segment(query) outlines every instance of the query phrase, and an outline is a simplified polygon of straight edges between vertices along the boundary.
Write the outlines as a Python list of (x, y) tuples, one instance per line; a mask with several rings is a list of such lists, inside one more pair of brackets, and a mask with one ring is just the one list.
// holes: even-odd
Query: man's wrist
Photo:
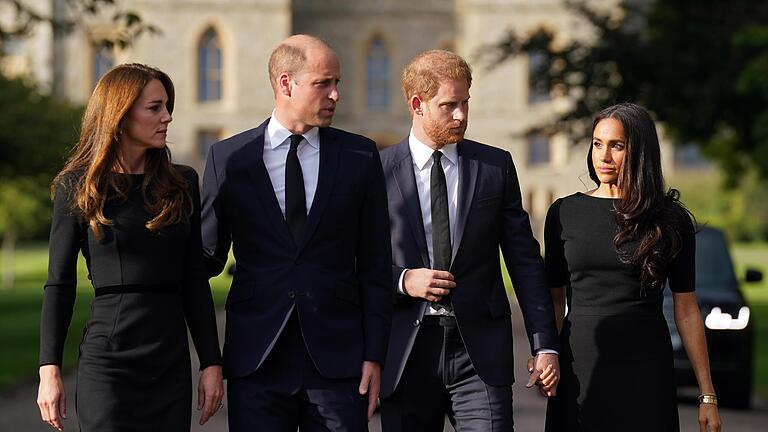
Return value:
[(403, 294), (407, 296), (411, 296), (409, 292), (406, 290), (405, 283), (405, 275), (409, 269), (404, 269), (401, 273), (398, 283), (398, 291), (402, 294)]

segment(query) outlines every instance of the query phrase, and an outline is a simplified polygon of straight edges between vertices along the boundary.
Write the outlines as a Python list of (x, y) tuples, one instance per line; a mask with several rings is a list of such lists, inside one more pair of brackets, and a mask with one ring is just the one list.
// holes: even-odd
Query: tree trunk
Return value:
[(2, 243), (2, 264), (0, 268), (2, 273), (2, 279), (0, 282), (0, 289), (7, 290), (12, 288), (14, 283), (14, 259), (16, 239), (16, 232), (12, 229), (10, 229), (3, 234)]

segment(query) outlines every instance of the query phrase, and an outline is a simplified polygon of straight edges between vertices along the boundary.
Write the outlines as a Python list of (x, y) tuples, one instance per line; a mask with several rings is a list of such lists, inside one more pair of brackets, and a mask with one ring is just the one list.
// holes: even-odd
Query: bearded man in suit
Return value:
[(412, 431), (417, 432), (442, 431), (446, 414), (457, 431), (512, 431), (512, 403), (513, 363), (511, 311), (501, 275), (499, 251), (503, 254), (522, 311), (532, 351), (536, 356), (529, 386), (537, 382), (544, 394), (554, 395), (559, 377), (557, 353), (558, 345), (551, 298), (545, 282), (539, 245), (532, 235), (528, 215), (522, 208), (519, 184), (510, 153), (465, 138), (472, 76), (470, 67), (459, 55), (435, 49), (416, 56), (402, 73), (402, 86), (412, 119), (410, 135), (400, 143), (381, 152), (389, 202), (393, 287), (396, 297), (389, 347), (382, 380), (382, 427), (384, 432)]

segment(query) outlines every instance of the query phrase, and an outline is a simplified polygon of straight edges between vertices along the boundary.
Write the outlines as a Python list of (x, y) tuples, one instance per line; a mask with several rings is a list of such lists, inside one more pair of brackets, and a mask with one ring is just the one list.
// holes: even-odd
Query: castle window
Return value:
[(366, 97), (366, 105), (369, 111), (385, 111), (389, 106), (390, 80), (390, 58), (387, 50), (381, 37), (376, 36), (372, 41), (367, 54), (366, 61), (366, 76), (367, 80)]
[(212, 29), (208, 29), (201, 37), (198, 47), (198, 101), (216, 101), (222, 99), (222, 57), (220, 41), (217, 33)]

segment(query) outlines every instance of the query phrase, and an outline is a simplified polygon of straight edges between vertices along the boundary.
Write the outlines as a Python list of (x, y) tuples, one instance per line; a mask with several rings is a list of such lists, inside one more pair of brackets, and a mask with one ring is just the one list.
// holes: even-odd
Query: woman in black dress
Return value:
[(212, 297), (203, 269), (200, 223), (200, 204), (197, 175), (192, 168), (171, 164), (165, 138), (174, 103), (174, 88), (168, 75), (156, 69), (138, 64), (117, 65), (99, 81), (89, 101), (83, 118), (80, 140), (69, 161), (53, 182), (54, 208), (49, 248), (49, 267), (42, 308), (41, 329), (39, 406), (43, 420), (61, 431), (66, 413), (66, 398), (60, 372), (64, 342), (71, 319), (75, 299), (77, 253), (84, 255), (95, 294), (80, 349), (77, 378), (76, 405), (81, 431), (189, 431), (192, 405), (191, 372), (186, 330), (188, 326), (198, 354), (201, 370), (197, 408), (201, 411), (201, 425), (218, 409), (223, 393), (221, 362)]
[(550, 207), (545, 224), (546, 269), (561, 337), (561, 377), (556, 396), (548, 401), (546, 431), (679, 431), (671, 340), (662, 311), (663, 289), (667, 282), (673, 294), (676, 325), (694, 369), (700, 388), (699, 422), (702, 431), (720, 431), (720, 422), (710, 375), (704, 329), (694, 290), (694, 268), (695, 230), (689, 213), (678, 200), (679, 193), (673, 189), (665, 193), (661, 168), (659, 142), (653, 121), (644, 108), (631, 104), (620, 104), (601, 111), (593, 122), (593, 136), (587, 159), (589, 173), (598, 188), (586, 193), (578, 193), (558, 200)]

